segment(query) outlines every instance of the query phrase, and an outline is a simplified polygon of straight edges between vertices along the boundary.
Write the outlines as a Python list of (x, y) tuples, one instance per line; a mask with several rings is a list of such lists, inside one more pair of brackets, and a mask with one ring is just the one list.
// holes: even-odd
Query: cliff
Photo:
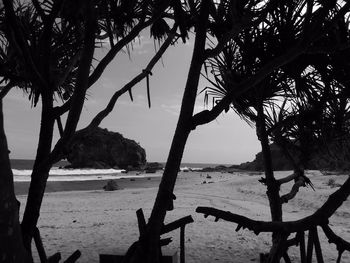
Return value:
[(80, 134), (74, 136), (71, 146), (66, 157), (71, 164), (71, 168), (110, 168), (133, 169), (139, 169), (146, 164), (146, 152), (139, 144), (134, 141), (123, 137), (120, 133), (108, 131), (107, 129), (97, 128), (96, 129)]

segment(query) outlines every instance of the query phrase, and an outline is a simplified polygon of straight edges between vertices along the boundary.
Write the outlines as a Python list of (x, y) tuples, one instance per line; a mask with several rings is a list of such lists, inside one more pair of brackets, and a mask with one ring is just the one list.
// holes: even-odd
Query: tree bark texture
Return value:
[(20, 263), (25, 262), (26, 256), (26, 252), (23, 246), (19, 217), (19, 203), (16, 199), (14, 191), (13, 175), (12, 172), (9, 159), (9, 153), (4, 128), (2, 105), (2, 100), (0, 100), (0, 167), (1, 171), (0, 176), (0, 262), (13, 262)]

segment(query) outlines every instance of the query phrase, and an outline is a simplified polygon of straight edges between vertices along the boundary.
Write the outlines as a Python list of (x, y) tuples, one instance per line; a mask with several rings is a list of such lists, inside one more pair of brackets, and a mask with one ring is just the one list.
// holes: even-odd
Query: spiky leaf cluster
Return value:
[[(314, 145), (340, 134), (349, 131), (348, 124), (349, 109), (348, 90), (349, 77), (348, 72), (348, 62), (349, 30), (346, 16), (341, 16), (335, 24), (333, 19), (341, 4), (326, 8), (324, 3), (318, 3), (311, 1), (277, 1), (257, 25), (246, 28), (232, 41), (227, 44), (219, 56), (209, 60), (206, 65), (206, 76), (211, 86), (203, 90), (206, 104), (212, 98), (213, 106), (225, 96), (230, 93), (236, 94), (231, 104), (231, 108), (250, 124), (255, 125), (257, 118), (257, 109), (259, 105), (263, 105), (265, 114), (265, 122), (271, 139), (281, 145), (296, 149), (305, 157)], [(250, 78), (266, 67), (270, 61), (282, 55), (295, 47), (305, 48), (305, 44), (307, 48), (305, 53), (281, 67), (276, 68), (253, 88), (243, 92), (239, 90), (241, 83)], [(228, 5), (224, 10), (227, 17), (233, 8)], [(218, 29), (213, 27), (213, 33), (220, 35)], [(317, 41), (308, 42), (312, 34)], [(327, 34), (321, 34), (322, 30), (327, 30)]]

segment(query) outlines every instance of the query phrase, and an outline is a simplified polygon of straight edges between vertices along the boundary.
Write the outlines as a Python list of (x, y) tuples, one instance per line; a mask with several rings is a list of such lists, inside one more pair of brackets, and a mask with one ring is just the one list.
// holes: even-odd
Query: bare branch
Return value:
[(286, 203), (290, 200), (294, 198), (298, 192), (300, 187), (305, 186), (305, 182), (306, 184), (304, 177), (299, 177), (297, 181), (294, 184), (290, 192), (289, 193), (282, 196), (281, 197), (281, 201), (282, 203)]
[(297, 178), (298, 176), (298, 174), (294, 173), (292, 174), (287, 176), (276, 181), (281, 185), (285, 183), (287, 183)]
[(159, 60), (172, 42), (176, 34), (177, 26), (178, 25), (174, 25), (167, 38), (154, 56), (143, 71), (136, 76), (128, 83), (121, 89), (114, 93), (105, 109), (98, 113), (91, 122), (85, 129), (93, 128), (98, 127), (104, 118), (108, 116), (108, 115), (113, 109), (118, 98), (125, 93), (131, 90), (136, 84), (149, 75), (155, 65)]
[[(136, 38), (141, 31), (145, 28), (152, 24), (162, 13), (161, 11), (159, 15), (152, 18), (147, 21), (142, 20), (123, 38), (117, 42), (103, 58), (96, 67), (89, 77), (89, 82), (88, 89), (99, 79), (106, 68), (109, 64), (122, 49), (129, 43)], [(70, 98), (69, 100), (65, 102), (62, 106), (55, 108), (55, 115), (61, 115), (68, 111), (72, 102)], [(163, 4), (163, 11), (167, 8), (169, 1)]]
[(96, 24), (95, 15), (92, 2), (91, 0), (88, 10), (86, 21), (86, 30), (84, 42), (84, 46), (82, 52), (82, 58), (79, 63), (76, 85), (72, 96), (70, 100), (71, 102), (69, 112), (64, 130), (63, 135), (60, 139), (56, 144), (53, 150), (46, 160), (41, 164), (43, 167), (49, 163), (53, 163), (59, 159), (66, 144), (74, 133), (76, 129), (80, 116), (81, 111), (84, 103), (85, 97), (86, 92), (88, 87), (88, 78), (91, 64), (95, 47), (95, 40)]
[(302, 219), (294, 221), (278, 222), (257, 221), (240, 215), (234, 214), (230, 212), (208, 207), (197, 207), (196, 212), (202, 213), (206, 216), (210, 215), (214, 216), (217, 220), (222, 219), (226, 221), (233, 222), (238, 224), (236, 231), (242, 228), (246, 228), (252, 231), (257, 235), (262, 232), (273, 232), (290, 233), (308, 230), (318, 225), (323, 226), (328, 224), (328, 220), (343, 203), (348, 197), (350, 193), (350, 176), (341, 187), (330, 196), (321, 208), (311, 215)]
[(335, 234), (329, 226), (329, 225), (326, 224), (321, 226), (328, 239), (329, 244), (330, 243), (334, 243), (336, 245), (337, 249), (339, 251), (339, 255), (341, 258), (341, 254), (345, 251), (350, 251), (350, 243), (340, 237)]
[[(160, 17), (159, 16), (155, 16), (147, 21), (140, 21), (139, 24), (134, 27), (129, 33), (129, 34), (122, 39), (117, 43), (114, 46), (106, 55), (100, 62), (96, 67), (93, 73), (90, 75), (89, 80), (89, 87), (93, 85), (99, 78), (102, 74), (105, 69), (114, 58), (119, 51), (134, 39), (136, 38), (141, 31), (142, 30), (150, 25), (156, 20)], [(160, 13), (160, 16), (163, 12), (168, 6), (168, 4), (164, 4), (163, 7), (162, 11), (158, 12)], [(166, 1), (169, 2), (171, 1)]]
[(93, 57), (95, 45), (95, 38), (96, 26), (95, 15), (93, 9), (93, 4), (89, 3), (90, 7), (88, 8), (86, 24), (86, 33), (84, 41), (84, 45), (81, 58), (78, 69), (76, 85), (73, 94), (71, 98), (72, 102), (67, 119), (63, 136), (63, 138), (69, 138), (75, 131), (78, 121), (79, 121), (80, 113), (84, 103), (86, 91), (88, 87), (88, 78)]

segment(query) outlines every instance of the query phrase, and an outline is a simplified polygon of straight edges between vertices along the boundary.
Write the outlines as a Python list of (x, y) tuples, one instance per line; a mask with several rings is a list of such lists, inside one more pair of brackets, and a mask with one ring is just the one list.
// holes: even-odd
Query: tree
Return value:
[[(106, 108), (97, 115), (86, 129), (98, 126), (103, 119), (112, 111), (117, 100), (122, 94), (129, 92), (132, 99), (131, 89), (134, 85), (150, 74), (153, 67), (165, 51), (178, 35), (176, 32), (181, 21), (173, 23), (172, 30), (165, 19), (172, 20), (179, 15), (175, 4), (168, 1), (65, 1), (61, 0), (47, 1), (15, 1), (5, 0), (0, 12), (1, 22), (1, 63), (0, 70), (3, 86), (1, 90), (1, 100), (12, 87), (18, 87), (25, 90), (28, 94), (33, 106), (41, 103), (42, 108), (38, 147), (32, 174), (28, 196), (20, 232), (16, 232), (18, 240), (24, 239), (17, 245), (23, 244), (31, 259), (31, 242), (39, 218), (41, 205), (50, 168), (62, 157), (69, 148), (70, 141), (75, 132), (85, 100), (87, 90), (99, 79), (104, 70), (113, 59), (123, 48), (128, 46), (144, 29), (150, 27), (153, 38), (165, 41), (143, 72), (138, 75), (125, 86), (114, 94)], [(1, 146), (3, 165), (6, 172), (6, 183), (1, 186), (6, 188), (2, 205), (6, 206), (7, 198), (11, 198), (11, 208), (6, 215), (16, 219), (14, 226), (18, 226), (18, 207), (13, 195), (13, 178), (8, 163), (8, 152), (5, 137), (3, 138)], [(109, 41), (109, 51), (95, 66), (93, 62), (95, 46), (106, 39)], [(57, 143), (52, 148), (54, 126), (57, 121), (61, 137)], [(180, 27), (180, 34), (185, 42), (186, 36), (186, 28)], [(61, 122), (62, 114), (67, 114), (67, 118), (64, 128)], [(22, 258), (9, 260), (9, 262), (23, 262)], [(2, 236), (1, 242), (7, 242), (8, 237)], [(13, 255), (14, 250), (7, 250), (8, 255)], [(6, 232), (8, 227), (2, 226)], [(55, 106), (54, 101), (59, 102)], [(22, 237), (18, 236), (21, 231)]]
[[(219, 105), (226, 111), (231, 107), (251, 124), (255, 124), (258, 137), (261, 143), (264, 161), (265, 177), (260, 181), (267, 186), (267, 194), (270, 205), (272, 222), (282, 222), (282, 205), (294, 197), (300, 187), (308, 184), (313, 185), (304, 174), (304, 168), (309, 160), (308, 155), (314, 142), (320, 142), (321, 134), (329, 133), (336, 130), (324, 124), (344, 127), (330, 118), (334, 112), (335, 101), (339, 102), (340, 94), (344, 95), (346, 88), (330, 71), (335, 67), (343, 69), (345, 63), (332, 64), (343, 50), (349, 47), (347, 28), (343, 26), (346, 17), (341, 11), (343, 6), (337, 4), (331, 8), (325, 5), (315, 9), (312, 2), (301, 1), (287, 2), (280, 1), (269, 14), (264, 22), (255, 28), (251, 28), (240, 33), (238, 37), (227, 44), (220, 55), (209, 61), (209, 67), (213, 76), (213, 80), (207, 75), (212, 87), (205, 89), (205, 99), (208, 104), (208, 96), (213, 97), (213, 105), (212, 114)], [(273, 173), (269, 142), (270, 138), (284, 149), (295, 169), (295, 174), (286, 178), (276, 180)], [(272, 229), (273, 235), (273, 245), (269, 254), (268, 262), (278, 262), (282, 256), (287, 257), (285, 248), (289, 232), (283, 231), (276, 231)], [(302, 42), (305, 49), (296, 56), (273, 68), (269, 67), (275, 59), (286, 54)], [(243, 84), (245, 79), (253, 78), (264, 70), (273, 69), (253, 85), (250, 90)], [(294, 179), (295, 183), (290, 193), (280, 196), (280, 185)], [(341, 114), (336, 116), (346, 116), (344, 111), (347, 99), (343, 103)], [(312, 31), (317, 32), (318, 36), (309, 37)], [(217, 213), (210, 213), (215, 216), (222, 217)], [(225, 100), (231, 95), (232, 101)], [(208, 214), (205, 209), (198, 211)], [(313, 15), (311, 10), (317, 10)], [(296, 150), (291, 154), (290, 149)], [(241, 225), (239, 220), (234, 220)]]
[[(262, 2), (248, 1), (240, 5), (232, 1), (222, 1), (218, 3), (203, 0), (200, 4), (200, 9), (195, 29), (196, 35), (193, 55), (184, 94), (179, 118), (163, 175), (153, 209), (147, 226), (146, 233), (140, 237), (139, 244), (135, 259), (131, 262), (139, 262), (147, 256), (147, 262), (158, 262), (159, 258), (159, 239), (166, 212), (173, 208), (173, 202), (174, 196), (173, 191), (183, 152), (190, 132), (198, 126), (209, 122), (213, 120), (224, 110), (228, 108), (236, 93), (231, 92), (224, 98), (210, 111), (205, 111), (193, 116), (193, 110), (202, 66), (205, 60), (218, 54), (224, 48), (227, 41), (234, 39), (238, 36), (240, 32), (258, 25), (263, 21), (270, 10), (274, 8), (276, 1)], [(241, 86), (238, 86), (236, 91), (240, 92), (240, 88), (247, 89), (252, 87), (277, 67), (296, 57), (302, 50), (299, 46), (280, 56), (275, 59), (258, 74), (247, 81), (242, 81)], [(212, 42), (217, 44), (207, 50), (205, 40), (207, 36), (207, 31), (214, 40)]]
[(0, 255), (3, 262), (24, 262), (26, 255), (22, 240), (19, 219), (19, 204), (15, 196), (13, 182), (13, 176), (10, 164), (6, 139), (3, 122), (2, 99), (0, 102), (0, 165), (1, 169), (0, 184), (0, 190), (1, 194), (0, 199), (0, 220), (1, 224), (0, 231)]
[[(139, 262), (147, 256), (147, 262), (159, 261), (159, 237), (167, 210), (172, 209), (174, 196), (173, 191), (186, 141), (191, 131), (197, 127), (213, 120), (222, 112), (229, 109), (231, 104), (247, 91), (255, 89), (262, 95), (261, 86), (275, 72), (296, 60), (302, 55), (307, 53), (320, 38), (330, 32), (336, 22), (348, 12), (350, 6), (343, 2), (328, 4), (324, 2), (308, 1), (261, 1), (248, 1), (237, 3), (233, 1), (224, 1), (214, 2), (205, 0), (200, 3), (200, 14), (197, 20), (195, 45), (191, 64), (183, 98), (178, 124), (174, 135), (167, 162), (149, 222), (148, 221), (146, 233), (140, 237), (137, 255), (131, 262)], [(292, 42), (285, 38), (283, 44), (274, 43), (281, 46), (272, 55), (262, 62), (252, 75), (236, 80), (220, 100), (217, 100), (212, 109), (203, 111), (193, 116), (193, 108), (198, 85), (198, 81), (202, 65), (206, 59), (218, 55), (225, 47), (227, 42), (231, 40), (240, 43), (240, 35), (246, 32), (251, 33), (255, 29), (270, 28), (270, 34), (281, 33), (289, 34), (288, 28), (278, 28), (278, 19), (286, 26), (289, 21), (281, 15), (293, 14), (296, 9), (298, 13), (293, 21), (299, 30)], [(273, 174), (272, 169), (268, 167), (266, 178), (274, 221), (280, 221), (282, 217), (278, 183)], [(278, 262), (284, 252), (283, 248), (288, 236), (285, 232), (272, 231), (276, 233), (270, 256), (270, 262)], [(260, 126), (258, 130), (266, 153), (268, 154), (268, 135), (264, 126)], [(265, 125), (264, 109), (259, 101), (256, 105), (258, 113), (259, 125)], [(204, 39), (207, 35), (205, 31), (209, 32), (212, 46), (206, 49)], [(266, 164), (271, 163), (267, 156)], [(222, 73), (220, 81), (224, 78)], [(337, 202), (342, 202), (340, 197)]]

